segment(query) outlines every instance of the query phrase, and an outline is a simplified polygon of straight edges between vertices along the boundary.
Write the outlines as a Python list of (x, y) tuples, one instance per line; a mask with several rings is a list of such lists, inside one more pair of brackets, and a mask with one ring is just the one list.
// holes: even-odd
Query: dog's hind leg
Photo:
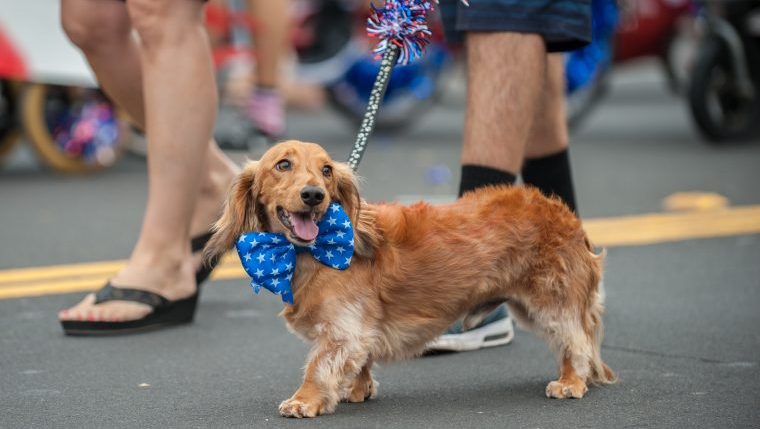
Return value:
[(615, 382), (615, 375), (602, 361), (599, 353), (601, 338), (601, 306), (596, 304), (591, 307), (575, 313), (566, 309), (558, 311), (558, 317), (552, 319), (550, 323), (546, 323), (546, 319), (541, 323), (536, 323), (544, 328), (542, 334), (556, 354), (559, 368), (559, 379), (548, 384), (546, 388), (546, 396), (552, 398), (582, 398), (587, 391), (587, 382), (598, 384), (609, 384)]
[(556, 354), (559, 366), (560, 379), (550, 382), (546, 389), (546, 396), (554, 398), (581, 398), (587, 391), (586, 380), (589, 373), (588, 357), (591, 350), (589, 340), (577, 319), (565, 311), (557, 311), (555, 306), (552, 310), (534, 311), (529, 311), (525, 305), (515, 299), (507, 302), (510, 313), (520, 327), (532, 331), (546, 340), (550, 348)]
[[(575, 355), (571, 349), (567, 349), (564, 354), (559, 357), (560, 363), (560, 376), (558, 380), (552, 381), (546, 386), (546, 396), (550, 398), (564, 399), (565, 398), (582, 398), (588, 390), (586, 382), (587, 376), (583, 375), (588, 372), (588, 366), (581, 363), (583, 358), (582, 356)], [(581, 366), (580, 370), (577, 366)]]

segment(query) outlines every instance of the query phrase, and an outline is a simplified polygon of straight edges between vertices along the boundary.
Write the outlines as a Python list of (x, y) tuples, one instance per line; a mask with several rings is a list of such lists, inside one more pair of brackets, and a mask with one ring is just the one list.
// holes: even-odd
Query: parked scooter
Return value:
[(702, 133), (710, 142), (718, 144), (733, 140), (746, 138), (760, 130), (760, 70), (760, 1), (752, 0), (734, 0), (730, 1), (706, 1), (702, 16), (705, 32), (696, 64), (693, 71), (689, 89), (689, 102), (693, 118)]

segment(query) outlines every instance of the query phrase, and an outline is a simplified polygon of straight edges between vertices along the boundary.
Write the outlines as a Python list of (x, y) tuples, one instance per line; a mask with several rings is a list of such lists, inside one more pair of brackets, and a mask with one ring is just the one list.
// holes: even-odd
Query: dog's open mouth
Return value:
[(294, 238), (304, 243), (310, 243), (314, 241), (318, 235), (319, 229), (316, 223), (319, 214), (313, 211), (295, 212), (290, 212), (281, 207), (277, 207), (277, 212), (279, 220), (292, 234)]

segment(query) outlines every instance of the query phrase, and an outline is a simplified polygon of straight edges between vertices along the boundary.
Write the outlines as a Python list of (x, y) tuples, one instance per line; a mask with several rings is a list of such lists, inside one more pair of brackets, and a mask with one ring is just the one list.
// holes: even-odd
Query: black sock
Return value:
[(522, 170), (522, 174), (523, 182), (536, 187), (546, 196), (556, 195), (564, 201), (573, 212), (577, 213), (573, 184), (568, 153), (567, 149), (558, 153), (539, 158), (530, 159), (526, 160)]
[(477, 165), (462, 165), (461, 170), (461, 175), (459, 193), (460, 198), (466, 192), (488, 185), (495, 185), (506, 184), (511, 185), (515, 183), (516, 179), (516, 175), (506, 171)]

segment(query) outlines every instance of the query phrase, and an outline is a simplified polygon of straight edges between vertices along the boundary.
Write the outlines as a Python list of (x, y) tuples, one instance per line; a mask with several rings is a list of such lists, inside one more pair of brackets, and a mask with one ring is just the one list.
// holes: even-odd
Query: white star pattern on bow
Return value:
[(339, 270), (346, 270), (353, 254), (353, 232), (348, 214), (336, 203), (332, 203), (329, 208), (329, 214), (317, 222), (318, 234), (313, 244), (306, 247), (295, 247), (284, 235), (259, 231), (242, 233), (236, 243), (236, 248), (242, 264), (246, 271), (253, 280), (250, 285), (257, 294), (262, 287), (280, 296), (285, 303), (293, 304), (293, 292), (290, 285), (297, 267), (297, 253), (309, 253), (315, 259), (326, 266)]

